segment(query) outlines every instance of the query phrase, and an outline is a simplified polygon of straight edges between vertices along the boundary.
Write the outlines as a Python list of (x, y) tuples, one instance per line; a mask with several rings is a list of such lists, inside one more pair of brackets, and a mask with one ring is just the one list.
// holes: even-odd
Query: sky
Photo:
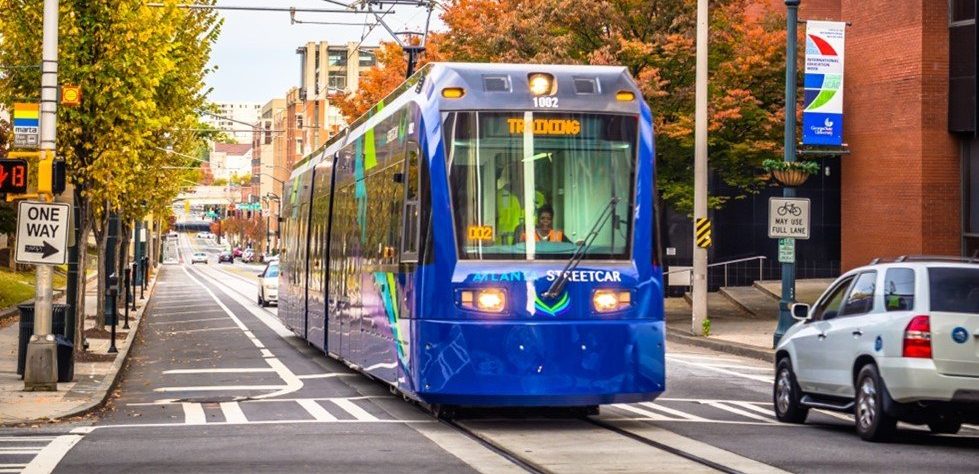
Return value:
[[(212, 49), (211, 66), (218, 69), (207, 76), (206, 83), (212, 90), (209, 97), (212, 102), (251, 102), (264, 103), (274, 98), (284, 98), (286, 90), (299, 84), (299, 56), (295, 53), (296, 49), (308, 42), (324, 41), (344, 44), (350, 41), (361, 41), (366, 29), (364, 23), (374, 24), (372, 15), (354, 14), (295, 13), (298, 21), (320, 21), (358, 23), (354, 26), (340, 25), (290, 24), (290, 12), (220, 10), (219, 14), (224, 18), (220, 36)], [(219, 0), (216, 5), (227, 6), (338, 9), (343, 8), (323, 0)], [(393, 31), (423, 31), (427, 12), (423, 7), (399, 6), (385, 20)], [(391, 41), (391, 35), (379, 25), (362, 40), (364, 45), (375, 46), (382, 41)], [(444, 28), (438, 18), (439, 9), (432, 13), (431, 30)], [(354, 0), (340, 0), (347, 3)]]

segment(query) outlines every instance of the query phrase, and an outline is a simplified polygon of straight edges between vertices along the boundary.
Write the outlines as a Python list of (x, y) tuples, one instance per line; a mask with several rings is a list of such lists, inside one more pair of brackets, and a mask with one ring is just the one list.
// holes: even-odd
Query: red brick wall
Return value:
[(875, 257), (908, 254), (958, 254), (960, 234), (959, 160), (955, 139), (947, 132), (948, 56), (947, 2), (929, 0), (804, 0), (800, 18), (839, 19), (853, 23), (847, 30), (844, 137), (852, 153), (842, 158), (842, 265), (844, 270), (865, 264)]

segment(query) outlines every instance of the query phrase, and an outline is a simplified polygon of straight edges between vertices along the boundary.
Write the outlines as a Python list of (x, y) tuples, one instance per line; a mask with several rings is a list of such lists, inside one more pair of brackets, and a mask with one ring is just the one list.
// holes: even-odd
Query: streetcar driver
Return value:
[[(537, 214), (537, 224), (534, 230), (534, 240), (538, 242), (571, 242), (564, 234), (562, 230), (553, 228), (554, 209), (549, 205), (545, 204), (538, 209)], [(520, 241), (525, 241), (527, 237), (526, 233), (520, 232)]]

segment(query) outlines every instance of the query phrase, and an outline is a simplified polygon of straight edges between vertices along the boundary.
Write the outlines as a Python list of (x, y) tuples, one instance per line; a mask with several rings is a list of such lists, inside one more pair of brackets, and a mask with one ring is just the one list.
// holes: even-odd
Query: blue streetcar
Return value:
[(299, 336), (328, 354), (426, 404), (442, 406), (590, 406), (655, 399), (665, 388), (663, 295), (662, 274), (654, 239), (654, 157), (651, 113), (624, 67), (435, 63), (422, 68), (382, 102), (295, 167), (282, 198), (282, 246), (278, 317)]

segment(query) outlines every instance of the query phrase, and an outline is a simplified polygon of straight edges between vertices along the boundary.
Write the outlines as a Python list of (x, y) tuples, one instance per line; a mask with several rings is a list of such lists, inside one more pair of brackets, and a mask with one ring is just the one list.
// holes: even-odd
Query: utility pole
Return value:
[[(696, 62), (695, 138), (694, 197), (694, 222), (707, 217), (707, 165), (708, 161), (707, 138), (707, 91), (708, 69), (708, 0), (698, 0), (697, 11)], [(704, 334), (704, 322), (707, 317), (707, 249), (699, 247), (696, 243), (696, 228), (694, 228), (692, 291), (692, 318), (691, 333), (698, 336)]]
[[(797, 61), (797, 26), (798, 10), (801, 0), (785, 0), (787, 11), (786, 81), (785, 88), (784, 161), (789, 162), (796, 162), (796, 127)], [(790, 311), (790, 307), (795, 299), (795, 263), (782, 263), (782, 286), (778, 323), (774, 335), (773, 347), (777, 345), (783, 335), (793, 323)], [(783, 189), (783, 197), (796, 197), (796, 191), (794, 187), (786, 186)], [(796, 260), (793, 255), (792, 261)]]
[[(55, 338), (52, 334), (52, 265), (36, 264), (36, 290), (34, 312), (34, 333), (28, 344), (24, 379), (25, 391), (57, 391), (57, 363)], [(58, 0), (44, 0), (43, 6), (42, 41), (42, 64), (40, 118), (40, 148), (42, 156), (54, 156), (56, 145), (57, 73), (58, 59), (58, 21), (59, 7)]]

